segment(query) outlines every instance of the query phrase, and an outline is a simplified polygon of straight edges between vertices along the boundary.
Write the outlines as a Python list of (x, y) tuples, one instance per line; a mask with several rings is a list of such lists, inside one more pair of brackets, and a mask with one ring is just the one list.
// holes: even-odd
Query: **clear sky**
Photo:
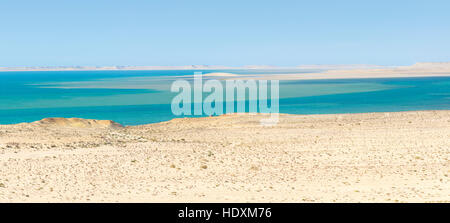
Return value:
[(0, 0), (0, 66), (17, 66), (126, 65), (225, 65), (229, 66), (260, 65), (294, 66), (304, 64), (359, 64), (406, 65), (418, 62), (429, 62), (450, 61), (450, 0), (437, 1), (396, 1), (392, 0), (362, 1), (337, 0), (293, 1), (280, 0), (264, 1), (207, 0), (203, 1), (191, 0), (125, 0), (121, 1), (107, 0)]

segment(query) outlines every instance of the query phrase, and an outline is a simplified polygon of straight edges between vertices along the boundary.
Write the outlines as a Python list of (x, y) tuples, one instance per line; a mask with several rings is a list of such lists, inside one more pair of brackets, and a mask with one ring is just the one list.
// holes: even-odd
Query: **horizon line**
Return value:
[(98, 70), (98, 71), (131, 70), (203, 70), (226, 69), (262, 69), (260, 70), (269, 69), (364, 69), (385, 68), (404, 67), (417, 66), (450, 65), (450, 62), (418, 62), (408, 65), (385, 65), (363, 64), (309, 64), (293, 66), (256, 65), (233, 66), (217, 65), (190, 65), (168, 66), (143, 66), (123, 65), (101, 66), (85, 66), (81, 65), (73, 66), (20, 66), (0, 67), (0, 72), (3, 71), (93, 71)]

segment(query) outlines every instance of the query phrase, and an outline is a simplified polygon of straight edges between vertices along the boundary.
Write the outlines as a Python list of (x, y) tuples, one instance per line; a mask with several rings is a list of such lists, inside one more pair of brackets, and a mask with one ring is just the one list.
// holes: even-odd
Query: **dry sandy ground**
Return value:
[(218, 117), (191, 119), (178, 119), (163, 123), (123, 128), (110, 122), (102, 122), (75, 120), (48, 120), (38, 123), (0, 126), (0, 202), (7, 202), (450, 202), (450, 111), (425, 111), (419, 112), (384, 113), (337, 115), (282, 115), (278, 126), (264, 127), (259, 124), (262, 115), (229, 115)]
[(246, 76), (239, 76), (237, 77), (229, 76), (223, 79), (236, 79), (249, 80), (253, 79), (272, 80), (304, 80), (327, 79), (351, 79), (374, 78), (400, 78), (423, 77), (450, 77), (450, 62), (445, 63), (418, 63), (411, 66), (388, 67), (372, 68), (346, 69), (331, 69), (316, 73), (303, 73), (281, 74), (274, 74), (268, 75), (254, 74)]

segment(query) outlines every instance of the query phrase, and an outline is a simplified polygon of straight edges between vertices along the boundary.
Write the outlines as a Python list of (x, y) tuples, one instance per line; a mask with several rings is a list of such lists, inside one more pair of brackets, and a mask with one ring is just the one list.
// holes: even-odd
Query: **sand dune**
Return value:
[(116, 125), (112, 122), (72, 119), (48, 119), (36, 123), (0, 126), (0, 202), (100, 202), (104, 201), (121, 202), (450, 202), (450, 111), (423, 111), (415, 112), (328, 115), (281, 115), (279, 124), (272, 127), (260, 126), (259, 121), (264, 115), (227, 115), (218, 117), (179, 119), (155, 124), (118, 128), (104, 128)]
[[(450, 77), (450, 63), (418, 63), (411, 66), (385, 67), (378, 67), (358, 68), (358, 67), (351, 69), (340, 69), (336, 68), (332, 69), (327, 69), (321, 72), (315, 73), (303, 73), (281, 74), (274, 74), (268, 75), (260, 74), (256, 74), (250, 77), (228, 77), (228, 79), (239, 79), (243, 80), (254, 79), (277, 80), (305, 80), (328, 79), (349, 79), (372, 78), (396, 78), (419, 77)], [(323, 68), (330, 68), (328, 65)], [(319, 70), (320, 66), (317, 67)]]
[(70, 118), (46, 118), (44, 119), (39, 121), (33, 122), (33, 124), (40, 125), (56, 126), (69, 127), (78, 127), (85, 128), (89, 127), (94, 128), (119, 128), (123, 127), (122, 125), (113, 121), (107, 120), (94, 120), (90, 119)]
[(217, 72), (213, 73), (207, 73), (202, 76), (209, 77), (232, 77), (239, 76), (239, 75), (231, 73)]

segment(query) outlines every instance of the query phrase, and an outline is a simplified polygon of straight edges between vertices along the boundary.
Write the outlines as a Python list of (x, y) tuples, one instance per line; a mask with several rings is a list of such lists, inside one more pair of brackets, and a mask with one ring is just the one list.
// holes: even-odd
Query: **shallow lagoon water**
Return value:
[[(163, 71), (60, 71), (38, 72), (8, 72), (0, 73), (0, 124), (10, 124), (35, 121), (48, 117), (74, 117), (113, 120), (125, 125), (137, 125), (165, 121), (178, 117), (173, 115), (170, 108), (171, 100), (176, 94), (169, 91), (171, 84), (175, 78), (188, 78), (195, 72), (188, 70), (165, 70)], [(422, 78), (349, 79), (329, 80), (280, 81), (280, 112), (295, 114), (323, 114), (430, 110), (450, 109), (450, 77), (428, 77)], [(202, 73), (219, 72), (231, 72), (243, 75), (310, 72), (312, 71), (284, 70), (236, 70), (230, 71), (226, 70), (214, 71), (209, 70)]]

